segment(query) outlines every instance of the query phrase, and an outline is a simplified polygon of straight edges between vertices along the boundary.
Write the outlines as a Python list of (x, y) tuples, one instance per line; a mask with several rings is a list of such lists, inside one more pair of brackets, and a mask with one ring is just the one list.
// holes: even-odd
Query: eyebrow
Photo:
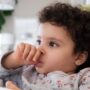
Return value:
[[(47, 37), (47, 40), (53, 40), (57, 41), (61, 43), (65, 43), (63, 41), (57, 38), (51, 37)], [(38, 35), (37, 38), (41, 39), (40, 35), (39, 37)]]

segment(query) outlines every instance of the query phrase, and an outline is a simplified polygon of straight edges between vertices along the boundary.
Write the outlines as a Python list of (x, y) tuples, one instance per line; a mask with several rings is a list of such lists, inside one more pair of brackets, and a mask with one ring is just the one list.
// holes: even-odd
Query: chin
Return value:
[(36, 71), (39, 73), (44, 74), (48, 73), (43, 69), (36, 67)]

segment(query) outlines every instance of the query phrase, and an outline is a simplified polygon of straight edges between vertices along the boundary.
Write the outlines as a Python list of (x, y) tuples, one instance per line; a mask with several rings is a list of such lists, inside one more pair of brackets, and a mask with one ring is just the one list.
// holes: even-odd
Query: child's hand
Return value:
[(8, 56), (7, 57), (5, 61), (4, 59), (4, 63), (3, 66), (9, 69), (13, 68), (17, 68), (24, 65), (31, 64), (36, 64), (38, 59), (39, 58), (41, 54), (41, 50), (36, 48), (36, 47), (29, 44), (24, 43), (20, 43), (22, 44), (19, 44), (16, 48), (14, 52), (13, 52)]
[(10, 81), (7, 81), (6, 83), (6, 87), (11, 90), (22, 90), (19, 88), (14, 84)]
[(22, 43), (18, 45), (14, 53), (13, 52), (13, 56), (16, 58), (14, 59), (18, 61), (15, 62), (21, 65), (19, 66), (26, 64), (35, 64), (39, 57), (40, 57), (41, 53), (41, 51), (34, 46), (30, 45), (31, 44)]

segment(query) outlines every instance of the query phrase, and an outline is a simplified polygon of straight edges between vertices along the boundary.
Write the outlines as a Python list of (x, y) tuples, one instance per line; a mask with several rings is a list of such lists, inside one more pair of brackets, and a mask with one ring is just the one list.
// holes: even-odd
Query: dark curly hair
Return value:
[(54, 25), (62, 27), (60, 26), (62, 26), (66, 28), (65, 30), (67, 30), (67, 31), (70, 35), (75, 44), (75, 48), (74, 51), (77, 52), (81, 52), (81, 53), (85, 51), (89, 52), (88, 53), (88, 57), (86, 61), (83, 65), (79, 66), (76, 71), (78, 72), (80, 70), (86, 67), (90, 67), (90, 12), (85, 11), (80, 9), (81, 8), (76, 7), (72, 7), (71, 5), (58, 2), (53, 4), (52, 4), (46, 7), (42, 10), (41, 11), (40, 13), (39, 11), (39, 22), (42, 23), (48, 22)]

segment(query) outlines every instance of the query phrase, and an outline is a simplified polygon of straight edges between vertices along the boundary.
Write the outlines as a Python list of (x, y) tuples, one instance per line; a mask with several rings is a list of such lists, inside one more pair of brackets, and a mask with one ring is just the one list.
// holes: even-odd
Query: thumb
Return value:
[(8, 81), (6, 83), (6, 87), (12, 90), (20, 90), (20, 88), (19, 88), (14, 84), (12, 83), (14, 82)]

